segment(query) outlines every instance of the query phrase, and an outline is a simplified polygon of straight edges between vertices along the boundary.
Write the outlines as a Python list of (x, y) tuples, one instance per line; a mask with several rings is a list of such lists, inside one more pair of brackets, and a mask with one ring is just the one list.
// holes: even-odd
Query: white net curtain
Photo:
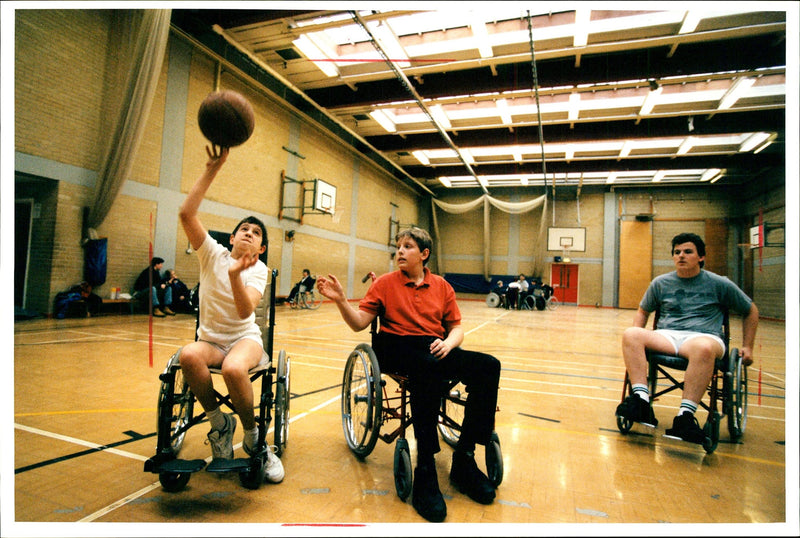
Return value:
[(460, 214), (483, 208), (483, 275), (486, 280), (490, 280), (491, 225), (490, 218), (490, 208), (492, 207), (509, 214), (523, 214), (543, 206), (537, 239), (533, 247), (534, 265), (533, 270), (535, 274), (542, 274), (544, 269), (545, 235), (545, 216), (547, 212), (547, 195), (545, 194), (526, 202), (507, 202), (494, 198), (486, 193), (475, 200), (460, 204), (451, 204), (432, 198), (432, 212), (436, 254), (440, 273), (446, 273), (440, 238), (437, 215), (437, 208), (447, 213), (454, 214)]

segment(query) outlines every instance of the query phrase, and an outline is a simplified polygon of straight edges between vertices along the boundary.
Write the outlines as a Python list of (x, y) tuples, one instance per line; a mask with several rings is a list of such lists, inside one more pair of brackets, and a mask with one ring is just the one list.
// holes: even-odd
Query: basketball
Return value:
[(198, 124), (203, 135), (213, 144), (228, 148), (240, 145), (249, 139), (254, 129), (254, 112), (251, 104), (243, 95), (231, 90), (223, 90), (210, 93), (200, 105), (198, 113)]

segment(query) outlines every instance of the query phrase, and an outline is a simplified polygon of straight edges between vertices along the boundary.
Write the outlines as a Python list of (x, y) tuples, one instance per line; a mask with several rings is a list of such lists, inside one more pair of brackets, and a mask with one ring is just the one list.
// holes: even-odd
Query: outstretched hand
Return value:
[(209, 158), (206, 164), (207, 172), (211, 172), (215, 173), (222, 167), (228, 156), (229, 152), (229, 148), (214, 145), (210, 146), (206, 146), (206, 152)]
[(318, 291), (325, 297), (334, 301), (344, 300), (345, 298), (343, 289), (341, 284), (335, 276), (330, 274), (326, 277), (322, 276), (318, 277), (317, 284)]

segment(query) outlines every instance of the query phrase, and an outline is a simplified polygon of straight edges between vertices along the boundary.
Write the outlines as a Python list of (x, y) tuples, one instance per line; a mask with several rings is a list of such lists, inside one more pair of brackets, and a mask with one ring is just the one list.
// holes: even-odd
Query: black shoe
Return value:
[(481, 504), (491, 504), (495, 497), (495, 489), (493, 484), (485, 474), (479, 470), (476, 463), (473, 455), (460, 451), (456, 451), (453, 456), (450, 474), (450, 480), (457, 488), (461, 492), (466, 494), (472, 499)]
[(414, 474), (412, 493), (412, 505), (415, 509), (422, 517), (431, 522), (441, 522), (445, 519), (447, 511), (444, 499), (439, 489), (437, 476), (435, 467), (417, 467)]
[(616, 410), (616, 416), (624, 418), (633, 422), (638, 422), (651, 427), (656, 427), (658, 422), (654, 415), (651, 404), (635, 394), (630, 394), (623, 402), (619, 404)]
[(702, 445), (705, 439), (705, 434), (701, 428), (695, 416), (690, 413), (684, 413), (675, 417), (673, 421), (673, 427), (665, 431), (665, 436), (668, 437)]

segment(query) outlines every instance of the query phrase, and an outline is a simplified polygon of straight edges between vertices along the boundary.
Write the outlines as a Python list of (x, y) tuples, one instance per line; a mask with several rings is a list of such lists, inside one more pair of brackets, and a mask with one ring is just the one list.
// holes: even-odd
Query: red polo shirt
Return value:
[(461, 322), (461, 314), (456, 302), (455, 292), (450, 284), (441, 276), (432, 274), (426, 266), (422, 283), (418, 286), (400, 270), (382, 275), (373, 282), (366, 295), (359, 303), (359, 309), (380, 316), (380, 331), (403, 336), (412, 335), (446, 337), (444, 323), (452, 324)]

